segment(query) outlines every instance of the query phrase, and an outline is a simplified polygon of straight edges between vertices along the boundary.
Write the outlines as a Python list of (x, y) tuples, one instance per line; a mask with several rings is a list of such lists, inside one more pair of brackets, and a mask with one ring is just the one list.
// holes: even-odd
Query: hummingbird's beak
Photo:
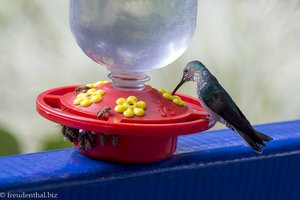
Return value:
[(172, 94), (173, 96), (177, 90), (186, 82), (184, 76), (179, 83), (173, 91)]

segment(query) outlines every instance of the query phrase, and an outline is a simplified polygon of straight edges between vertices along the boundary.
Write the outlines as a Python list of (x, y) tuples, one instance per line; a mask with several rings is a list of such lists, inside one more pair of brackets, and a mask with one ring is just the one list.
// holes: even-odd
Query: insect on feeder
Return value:
[(209, 128), (208, 121), (204, 118), (207, 114), (199, 103), (197, 99), (181, 94), (174, 96), (167, 89), (158, 89), (146, 83), (151, 79), (147, 75), (148, 71), (165, 66), (177, 59), (187, 48), (195, 31), (197, 10), (197, 0), (130, 0), (126, 1), (120, 0), (111, 1), (107, 0), (88, 1), (84, 0), (71, 0), (70, 7), (70, 23), (73, 34), (80, 47), (91, 59), (110, 70), (108, 77), (111, 81), (99, 81), (94, 83), (56, 88), (45, 91), (37, 97), (37, 111), (44, 117), (61, 125), (64, 136), (71, 141), (80, 153), (93, 158), (117, 162), (130, 163), (142, 163), (159, 161), (170, 157), (176, 149), (177, 139), (179, 135), (189, 134), (203, 131)]

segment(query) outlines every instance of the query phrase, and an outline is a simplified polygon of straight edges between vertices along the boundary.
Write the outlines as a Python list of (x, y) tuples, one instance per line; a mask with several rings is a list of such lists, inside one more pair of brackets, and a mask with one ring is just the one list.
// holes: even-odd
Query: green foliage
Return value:
[(55, 134), (53, 137), (49, 138), (43, 142), (41, 150), (44, 151), (59, 149), (65, 148), (69, 148), (73, 146), (71, 142), (64, 140), (63, 136), (60, 134)]
[(20, 149), (19, 144), (16, 138), (8, 131), (0, 127), (0, 156), (4, 156), (18, 154), (20, 153)]

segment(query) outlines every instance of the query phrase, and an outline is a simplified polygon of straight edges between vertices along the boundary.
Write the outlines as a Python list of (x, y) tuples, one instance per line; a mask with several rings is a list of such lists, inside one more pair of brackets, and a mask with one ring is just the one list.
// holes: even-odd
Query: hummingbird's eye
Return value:
[(188, 71), (188, 69), (186, 67), (184, 70), (184, 73), (187, 73)]

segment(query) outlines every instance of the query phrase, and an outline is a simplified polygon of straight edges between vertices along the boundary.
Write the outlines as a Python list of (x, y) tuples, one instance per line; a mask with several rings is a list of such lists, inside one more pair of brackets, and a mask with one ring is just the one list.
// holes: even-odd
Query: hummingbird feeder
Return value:
[(142, 163), (159, 161), (168, 158), (176, 151), (177, 136), (204, 131), (210, 128), (209, 124), (206, 118), (207, 114), (197, 99), (181, 94), (173, 95), (167, 89), (158, 89), (147, 83), (150, 78), (145, 74), (150, 70), (163, 67), (177, 59), (187, 48), (195, 31), (197, 10), (197, 0), (187, 0), (183, 2), (178, 0), (151, 0), (147, 1), (137, 0), (124, 1), (120, 0), (113, 1), (105, 0), (88, 1), (82, 0), (70, 0), (70, 23), (73, 34), (82, 50), (92, 59), (98, 63), (107, 67), (110, 71), (108, 78), (112, 81), (100, 81), (93, 83), (56, 88), (45, 91), (38, 96), (36, 102), (37, 110), (42, 116), (63, 126), (63, 133), (82, 154), (97, 159), (127, 163)]

